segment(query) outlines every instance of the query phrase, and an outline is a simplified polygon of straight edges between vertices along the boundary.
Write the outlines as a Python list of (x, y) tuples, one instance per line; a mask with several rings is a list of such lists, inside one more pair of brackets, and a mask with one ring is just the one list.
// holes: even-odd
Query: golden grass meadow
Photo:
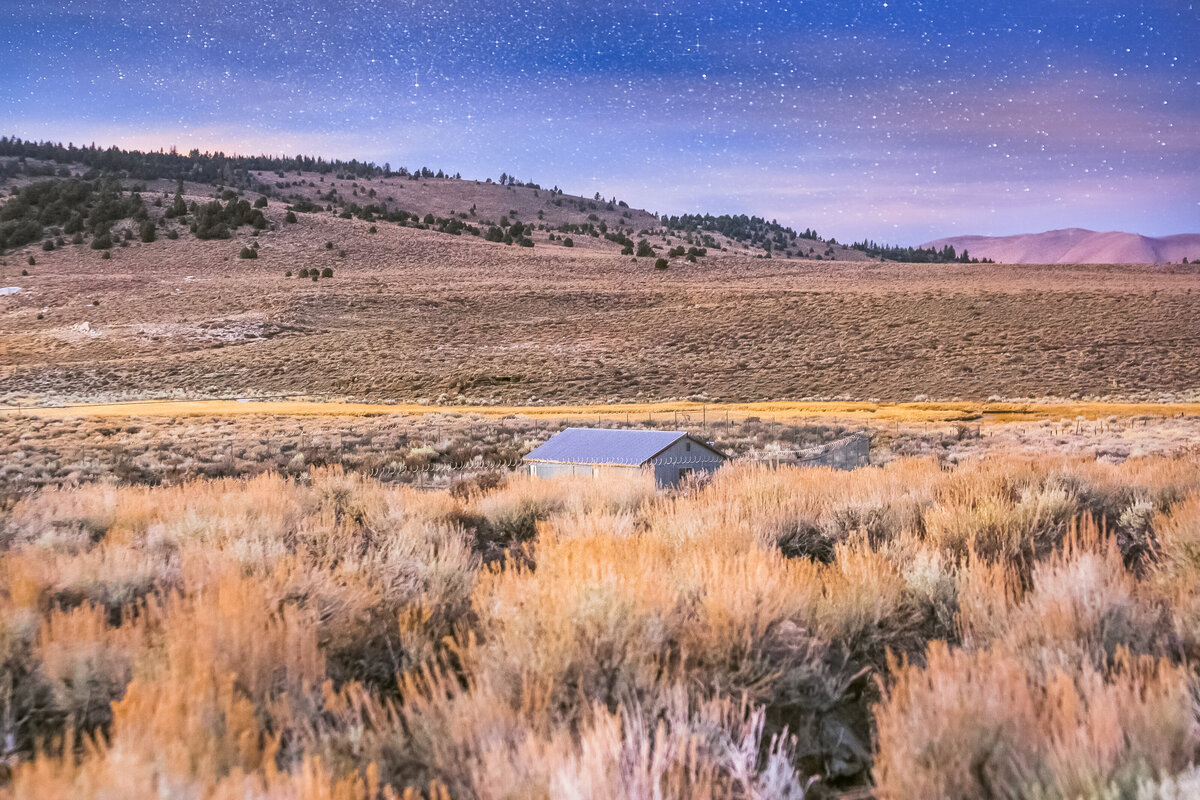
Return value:
[(1200, 653), (1200, 455), (1134, 457), (1119, 463), (1063, 455), (994, 455), (949, 467), (932, 458), (905, 458), (850, 472), (743, 464), (726, 467), (709, 483), (664, 493), (640, 478), (535, 480), (514, 474), (492, 488), (424, 492), (329, 466), (295, 478), (274, 473), (153, 487), (92, 483), (27, 493), (9, 507), (0, 530), (0, 710), (4, 751), (1, 794), (12, 797), (505, 798), (571, 797), (1185, 798), (1200, 792), (1195, 660)]

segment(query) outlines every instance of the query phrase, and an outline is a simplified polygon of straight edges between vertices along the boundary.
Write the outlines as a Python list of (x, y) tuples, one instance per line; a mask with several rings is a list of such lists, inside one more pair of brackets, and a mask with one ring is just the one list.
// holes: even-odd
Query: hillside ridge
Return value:
[[(182, 219), (212, 203), (282, 201), (295, 213), (333, 213), (343, 218), (427, 228), (454, 235), (469, 235), (526, 247), (551, 244), (569, 248), (588, 240), (626, 256), (694, 261), (712, 250), (736, 250), (753, 257), (849, 261), (914, 261), (923, 263), (962, 260), (954, 252), (895, 248), (880, 251), (823, 238), (810, 228), (799, 231), (760, 216), (744, 214), (701, 214), (661, 215), (637, 209), (616, 198), (573, 196), (556, 186), (549, 188), (502, 173), (498, 179), (473, 180), (439, 169), (383, 165), (357, 160), (331, 160), (311, 156), (231, 155), (195, 150), (182, 154), (173, 148), (143, 151), (24, 140), (14, 136), (0, 136), (0, 185), (11, 185), (10, 197), (32, 181), (87, 180), (97, 184), (82, 194), (71, 186), (66, 199), (56, 188), (46, 192), (46, 203), (27, 203), (23, 212), (11, 209), (0, 222), (0, 254), (43, 240), (54, 225), (44, 225), (44, 204), (66, 224), (72, 212), (93, 221), (94, 200), (129, 193), (161, 193), (166, 201), (175, 193), (192, 199), (171, 218)], [(93, 236), (102, 236), (125, 217), (109, 203), (97, 224), (89, 224)], [(155, 215), (139, 210), (137, 198), (126, 198), (139, 226)], [(217, 230), (223, 214), (248, 219), (248, 215), (210, 209), (206, 212)], [(660, 252), (653, 252), (649, 241), (658, 238)], [(514, 233), (508, 226), (519, 216), (521, 222)]]

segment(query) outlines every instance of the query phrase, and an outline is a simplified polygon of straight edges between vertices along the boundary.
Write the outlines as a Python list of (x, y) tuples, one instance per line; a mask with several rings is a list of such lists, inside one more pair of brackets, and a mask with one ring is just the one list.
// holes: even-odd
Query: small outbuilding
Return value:
[(695, 438), (686, 432), (670, 431), (589, 428), (568, 428), (555, 435), (523, 458), (534, 477), (548, 478), (563, 475), (581, 475), (594, 476), (607, 473), (645, 470), (653, 472), (656, 484), (663, 487), (673, 487), (688, 475), (715, 472), (728, 458), (711, 444)]

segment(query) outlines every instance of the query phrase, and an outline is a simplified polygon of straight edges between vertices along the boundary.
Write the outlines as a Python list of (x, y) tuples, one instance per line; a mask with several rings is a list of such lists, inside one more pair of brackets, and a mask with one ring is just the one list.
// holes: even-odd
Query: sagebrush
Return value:
[(15, 797), (141, 796), (313, 798), (826, 797), (849, 791), (883, 798), (1186, 797), (1200, 784), (1195, 661), (1200, 653), (1200, 456), (1149, 457), (1113, 464), (1084, 458), (994, 456), (951, 468), (932, 459), (905, 459), (851, 473), (742, 465), (725, 468), (709, 485), (664, 495), (643, 479), (508, 480), (496, 488), (424, 492), (329, 468), (154, 488), (100, 484), (44, 490), (16, 502), (0, 527), (0, 716), (4, 794)]

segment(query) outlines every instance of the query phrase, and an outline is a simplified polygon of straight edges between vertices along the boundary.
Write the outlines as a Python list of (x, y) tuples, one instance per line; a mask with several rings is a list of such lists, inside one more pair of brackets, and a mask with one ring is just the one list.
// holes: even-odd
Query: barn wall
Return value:
[(665, 487), (675, 487), (689, 470), (695, 473), (714, 472), (724, 463), (724, 459), (698, 443), (682, 438), (652, 461), (656, 484)]
[(606, 474), (628, 474), (636, 472), (642, 468), (635, 466), (570, 464), (551, 462), (529, 462), (530, 475), (541, 478), (552, 478), (566, 475), (589, 476), (600, 476)]
[(567, 475), (593, 476), (593, 466), (544, 462), (531, 462), (529, 466), (532, 476), (542, 478), (552, 478)]
[(600, 465), (595, 468), (595, 476), (611, 475), (618, 476), (629, 476), (641, 472), (644, 468), (637, 466), (615, 465)]

